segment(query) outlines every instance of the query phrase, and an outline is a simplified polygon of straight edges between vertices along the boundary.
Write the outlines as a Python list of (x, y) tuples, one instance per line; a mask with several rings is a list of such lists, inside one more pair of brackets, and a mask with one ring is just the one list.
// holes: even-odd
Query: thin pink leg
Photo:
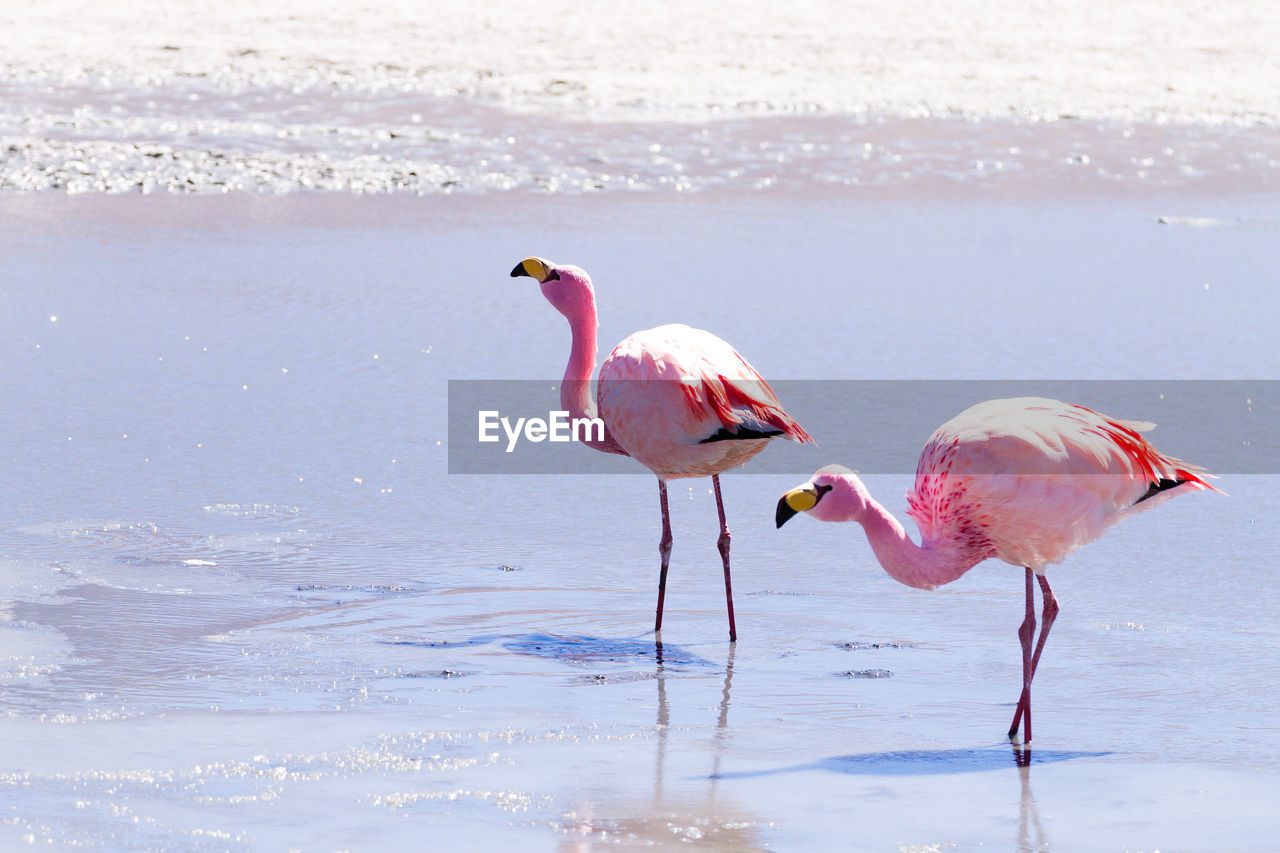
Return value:
[(1043, 649), (1050, 629), (1059, 611), (1059, 604), (1047, 581), (1044, 576), (1037, 576), (1041, 590), (1043, 602), (1042, 619), (1040, 634), (1031, 663), (1031, 678), (1034, 678)]
[(712, 478), (720, 524), (720, 533), (717, 543), (718, 549), (722, 557), (723, 563), (727, 609), (728, 613), (730, 641), (736, 642), (736, 628), (732, 595), (730, 560), (730, 546), (731, 538), (726, 519), (718, 476), (714, 474)]
[(1017, 736), (1019, 725), (1024, 722), (1025, 742), (1029, 742), (1031, 737), (1030, 690), (1032, 670), (1032, 642), (1034, 637), (1036, 624), (1034, 609), (1034, 590), (1032, 582), (1033, 572), (1028, 566), (1025, 571), (1026, 608), (1024, 622), (1019, 626), (1018, 634), (1022, 648), (1023, 664), (1023, 687), (1008, 734), (1011, 739)]
[(655, 631), (661, 630), (669, 561), (673, 539), (670, 526), (667, 491), (665, 481), (659, 479), (659, 486), (660, 504), (662, 515), (662, 534), (659, 545), (661, 560), (661, 565), (655, 623)]
[(1024, 637), (1024, 630), (1029, 627), (1026, 621), (1018, 632), (1023, 644), (1024, 666), (1024, 689), (1009, 733), (1011, 738), (1016, 735), (1020, 718), (1025, 713), (1024, 743), (1031, 743), (1030, 697), (1029, 692), (1031, 682), (1034, 678), (1051, 627), (1059, 611), (1059, 604), (1045, 576), (1037, 576), (1043, 598), (1041, 630), (1033, 653), (1028, 661), (1030, 632), (1034, 632), (1034, 621), (1032, 605), (1032, 589), (1030, 583), (1031, 570), (1027, 568), (1027, 618), (1030, 622), (1030, 631)]

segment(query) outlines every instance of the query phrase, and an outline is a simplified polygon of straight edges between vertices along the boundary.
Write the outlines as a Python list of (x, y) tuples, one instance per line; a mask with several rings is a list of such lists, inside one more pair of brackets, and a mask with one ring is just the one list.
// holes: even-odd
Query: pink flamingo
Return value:
[[(837, 464), (819, 469), (809, 482), (786, 493), (776, 506), (778, 528), (801, 510), (824, 522), (859, 521), (878, 561), (890, 576), (908, 586), (930, 590), (959, 578), (979, 562), (992, 557), (1026, 569), (1026, 616), (1018, 631), (1022, 647), (1023, 687), (1008, 735), (1015, 741), (1021, 721), (1025, 743), (1031, 742), (1030, 688), (1044, 645), (1059, 606), (1045, 576), (1046, 565), (1059, 562), (1077, 548), (1099, 537), (1109, 526), (1185, 492), (1209, 488), (1204, 470), (1163, 454), (1139, 434), (1154, 424), (1113, 419), (1081, 406), (1040, 398), (1017, 398), (978, 403), (935, 430), (919, 457), (914, 487), (908, 494), (909, 513), (920, 527), (921, 546), (912, 542), (901, 524), (873, 498), (853, 472)], [(1032, 654), (1036, 623), (1033, 605), (1033, 574), (1038, 581), (1043, 597), (1042, 628)]]
[(666, 481), (674, 478), (711, 476), (721, 525), (717, 547), (722, 557), (731, 642), (736, 640), (730, 569), (730, 538), (718, 477), (721, 472), (743, 465), (777, 435), (808, 444), (813, 440), (782, 407), (773, 391), (755, 369), (725, 341), (705, 331), (675, 323), (632, 334), (616, 346), (600, 368), (595, 401), (589, 388), (597, 354), (597, 315), (593, 285), (586, 272), (575, 266), (561, 266), (533, 256), (517, 263), (510, 276), (530, 276), (539, 282), (545, 298), (568, 319), (572, 335), (571, 350), (560, 391), (561, 405), (571, 418), (599, 416), (605, 423), (604, 439), (585, 442), (598, 450), (631, 456), (657, 475), (663, 529), (659, 545), (661, 564), (654, 630), (661, 631), (666, 582), (672, 543)]

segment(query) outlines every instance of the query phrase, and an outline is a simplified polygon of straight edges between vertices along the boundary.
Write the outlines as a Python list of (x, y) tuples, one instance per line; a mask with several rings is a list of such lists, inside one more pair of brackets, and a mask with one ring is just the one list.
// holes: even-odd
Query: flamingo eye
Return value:
[(833, 489), (833, 485), (828, 484), (824, 485), (816, 485), (815, 488), (818, 494), (819, 499), (828, 492)]

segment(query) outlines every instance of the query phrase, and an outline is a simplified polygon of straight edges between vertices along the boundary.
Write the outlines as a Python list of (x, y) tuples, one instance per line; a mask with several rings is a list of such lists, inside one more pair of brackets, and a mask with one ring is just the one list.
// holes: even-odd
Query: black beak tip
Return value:
[(528, 275), (523, 266), (523, 261), (515, 266), (510, 273), (510, 277), (515, 277), (526, 276)]
[(778, 530), (788, 521), (797, 514), (797, 511), (788, 505), (784, 496), (778, 503), (775, 516), (776, 526)]

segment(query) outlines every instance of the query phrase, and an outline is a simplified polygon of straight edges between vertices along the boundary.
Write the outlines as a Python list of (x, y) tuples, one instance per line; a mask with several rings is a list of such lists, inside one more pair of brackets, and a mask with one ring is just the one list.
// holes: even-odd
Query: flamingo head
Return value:
[(857, 520), (867, 508), (868, 493), (864, 485), (853, 471), (840, 465), (829, 465), (818, 470), (809, 482), (788, 491), (779, 500), (775, 517), (778, 528), (800, 512), (805, 512), (821, 521), (838, 522)]
[(511, 277), (529, 276), (539, 282), (545, 298), (572, 323), (594, 315), (595, 304), (594, 291), (590, 277), (583, 269), (570, 265), (558, 265), (539, 257), (527, 257), (515, 266), (510, 273)]

